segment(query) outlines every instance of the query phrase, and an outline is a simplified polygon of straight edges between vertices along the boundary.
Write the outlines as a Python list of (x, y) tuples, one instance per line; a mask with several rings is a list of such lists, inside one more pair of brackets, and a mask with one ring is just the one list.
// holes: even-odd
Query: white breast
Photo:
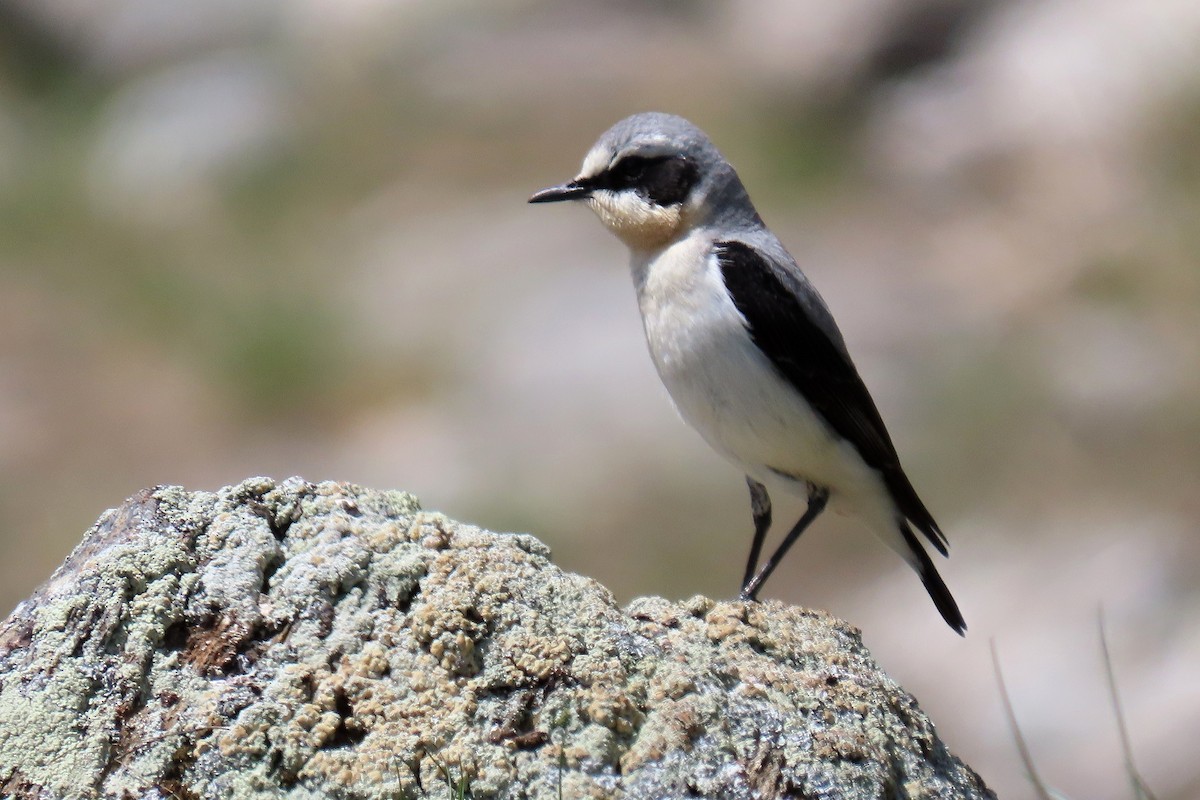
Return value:
[[(841, 491), (853, 491), (864, 482), (879, 483), (852, 447), (831, 434), (829, 428), (778, 373), (749, 337), (744, 319), (727, 294), (710, 237), (697, 233), (649, 257), (634, 255), (632, 267), (649, 350), (660, 376), (685, 421), (699, 432), (712, 447), (762, 483), (781, 487), (778, 471)], [(804, 492), (802, 483), (787, 486), (793, 492)]]

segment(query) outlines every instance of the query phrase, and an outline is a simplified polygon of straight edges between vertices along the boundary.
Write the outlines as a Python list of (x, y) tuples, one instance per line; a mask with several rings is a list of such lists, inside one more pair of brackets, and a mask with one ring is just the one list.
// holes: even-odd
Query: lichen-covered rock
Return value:
[(0, 626), (0, 796), (23, 798), (391, 798), (448, 797), (450, 782), (474, 798), (991, 798), (978, 776), (948, 752), (912, 698), (875, 667), (855, 630), (823, 614), (771, 603), (638, 600), (622, 611), (602, 585), (553, 567), (546, 547), (530, 536), (491, 533), (422, 511), (412, 496), (332, 483), (255, 479), (213, 494), (171, 487), (145, 491), (102, 517), (56, 574)]

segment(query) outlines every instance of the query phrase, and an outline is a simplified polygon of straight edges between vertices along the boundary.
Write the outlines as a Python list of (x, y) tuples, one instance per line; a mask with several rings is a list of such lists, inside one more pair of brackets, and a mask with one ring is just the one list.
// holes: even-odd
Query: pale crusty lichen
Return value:
[(778, 796), (975, 798), (991, 796), (976, 775), (950, 755), (912, 699), (877, 669), (854, 630), (825, 615), (775, 604), (642, 599), (622, 611), (601, 585), (554, 568), (544, 545), (529, 536), (491, 533), (423, 511), (410, 495), (339, 484), (257, 478), (215, 493), (187, 492), (174, 486), (145, 492), (103, 517), (55, 576), (0, 627), (0, 794), (7, 797), (400, 798), (440, 796), (447, 775), (467, 777), (473, 797), (659, 798), (689, 796), (759, 799)]

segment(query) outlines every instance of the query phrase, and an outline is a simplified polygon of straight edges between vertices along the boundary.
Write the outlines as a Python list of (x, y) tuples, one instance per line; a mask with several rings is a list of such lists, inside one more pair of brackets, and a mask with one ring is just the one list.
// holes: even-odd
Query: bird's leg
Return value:
[(755, 529), (751, 548), (742, 584), (743, 589), (750, 584), (756, 570), (764, 541), (772, 520), (772, 508), (770, 499), (766, 489), (763, 485), (747, 475), (746, 480), (750, 494), (751, 507)]
[(803, 515), (765, 564), (743, 588), (740, 594), (740, 599), (749, 601), (756, 600), (758, 592), (794, 543), (811, 523), (819, 516), (826, 506), (829, 496), (829, 489), (809, 485), (808, 507)]

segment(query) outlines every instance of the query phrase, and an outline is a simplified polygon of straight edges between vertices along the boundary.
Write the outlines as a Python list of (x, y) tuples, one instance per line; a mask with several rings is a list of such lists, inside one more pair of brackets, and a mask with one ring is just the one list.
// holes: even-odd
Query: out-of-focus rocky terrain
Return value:
[(0, 7), (0, 520), (0, 615), (42, 582), (111, 499), (160, 482), (215, 488), (251, 473), (337, 479), (413, 490), (432, 508), (497, 529), (548, 535), (558, 564), (601, 580), (623, 599), (645, 594), (733, 596), (751, 526), (742, 480), (677, 420), (645, 354), (622, 249), (582, 208), (526, 207), (530, 191), (571, 176), (594, 137), (624, 114), (651, 108), (681, 113), (704, 127), (738, 168), (764, 216), (805, 267), (833, 309), (916, 484), (953, 542), (943, 571), (971, 626), (965, 643), (946, 631), (909, 569), (850, 520), (823, 519), (790, 556), (768, 594), (830, 611), (858, 625), (880, 665), (920, 699), (946, 741), (1003, 797), (1028, 791), (1000, 708), (986, 644), (994, 637), (1019, 717), (1046, 779), (1071, 797), (1127, 797), (1095, 629), (1102, 604), (1136, 757), (1162, 800), (1200, 794), (1192, 752), (1200, 734), (1200, 500), (1200, 5), (1186, 0), (991, 2), (873, 0), (701, 4), (222, 2), (168, 6), (143, 0), (17, 0)]

